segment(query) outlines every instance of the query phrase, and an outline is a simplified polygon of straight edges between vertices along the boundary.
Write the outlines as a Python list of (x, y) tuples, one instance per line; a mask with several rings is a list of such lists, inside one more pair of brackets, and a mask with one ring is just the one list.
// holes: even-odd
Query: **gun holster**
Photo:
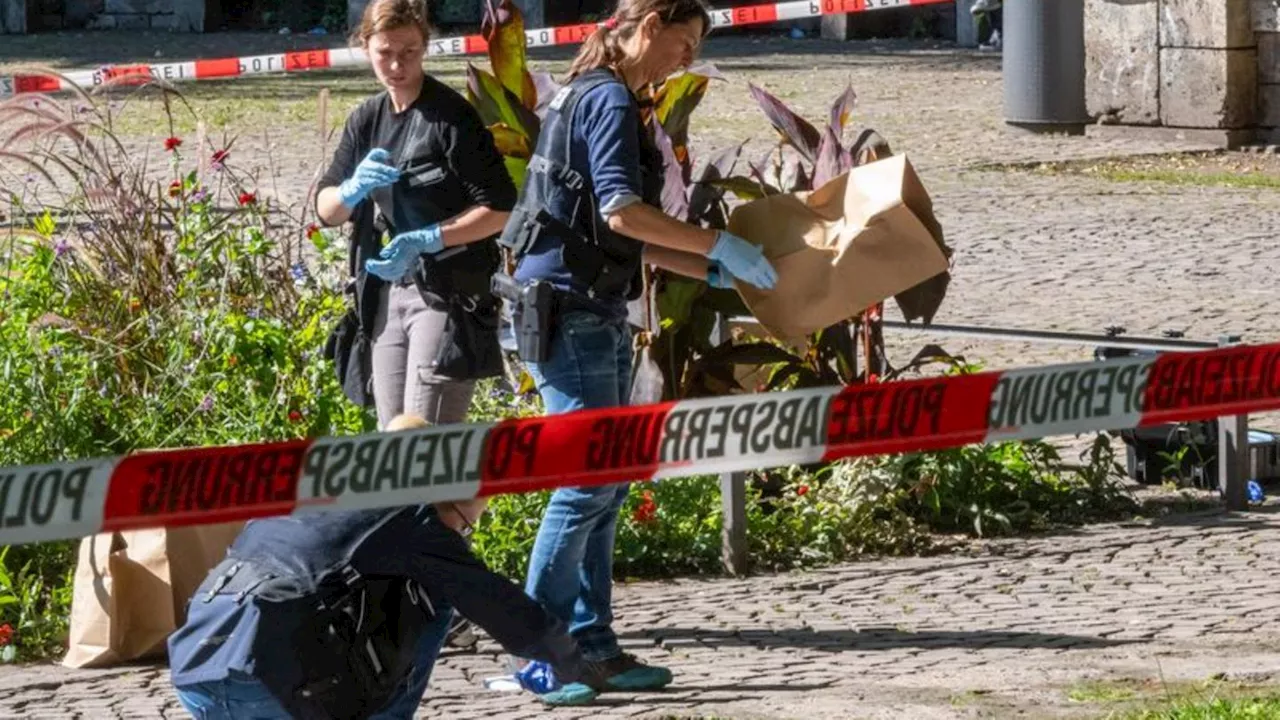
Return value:
[(493, 293), (512, 303), (513, 311), (513, 321), (517, 353), (525, 362), (544, 362), (549, 358), (553, 329), (554, 314), (556, 309), (556, 292), (552, 285), (544, 281), (535, 281), (523, 286), (519, 285), (514, 279), (504, 273), (494, 273), (492, 283)]

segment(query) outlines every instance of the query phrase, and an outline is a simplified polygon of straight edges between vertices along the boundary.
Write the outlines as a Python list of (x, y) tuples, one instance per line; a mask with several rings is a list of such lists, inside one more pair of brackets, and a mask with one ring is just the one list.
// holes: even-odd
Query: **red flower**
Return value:
[(168, 192), (170, 197), (177, 197), (181, 195), (183, 185), (180, 180), (175, 180), (169, 185)]
[(215, 165), (223, 164), (229, 155), (229, 151), (225, 150), (217, 150), (211, 157), (211, 162)]
[(317, 224), (311, 223), (313, 224), (308, 225), (305, 232), (305, 235), (307, 238), (311, 238), (321, 231)]
[(164, 142), (165, 150), (171, 152), (177, 149), (183, 142), (179, 137), (169, 137)]
[(0, 647), (9, 645), (12, 639), (13, 631), (11, 625), (7, 624), (0, 625)]
[(809, 486), (805, 485), (801, 485), (797, 487), (796, 493), (798, 496), (802, 496), (806, 495), (809, 491)]
[(868, 375), (867, 383), (874, 383), (879, 382), (880, 379), (878, 375), (874, 373)]
[(256, 202), (256, 194), (245, 192), (238, 197), (239, 204), (243, 206), (252, 204)]
[(651, 491), (646, 490), (643, 494), (643, 501), (637, 506), (633, 512), (633, 519), (636, 523), (643, 524), (649, 524), (656, 521), (657, 504), (653, 499)]
[(303, 421), (303, 416), (301, 412), (297, 410), (293, 410), (289, 412), (288, 417), (289, 421), (293, 423), (299, 423)]

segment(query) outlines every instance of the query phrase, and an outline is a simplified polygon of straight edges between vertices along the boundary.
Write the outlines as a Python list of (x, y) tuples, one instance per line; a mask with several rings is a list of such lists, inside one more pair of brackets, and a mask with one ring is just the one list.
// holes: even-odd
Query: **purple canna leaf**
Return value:
[(710, 183), (731, 176), (746, 142), (722, 150), (714, 156), (701, 168), (696, 181), (689, 186), (688, 193), (690, 222), (704, 226), (722, 229), (727, 225), (727, 207), (724, 200), (725, 190)]
[(850, 157), (851, 166), (860, 166), (880, 159), (884, 159), (893, 155), (892, 149), (886, 139), (873, 129), (865, 129), (850, 147), (847, 153)]
[(856, 95), (850, 84), (836, 100), (833, 105), (831, 111), (830, 126), (834, 131), (836, 138), (842, 138), (849, 119), (854, 109), (856, 100)]
[(537, 98), (535, 112), (539, 118), (545, 118), (547, 107), (550, 102), (563, 86), (557, 81), (551, 73), (539, 71), (531, 74), (536, 88)]
[(736, 166), (746, 143), (744, 142), (735, 146), (731, 146), (718, 152), (702, 167), (697, 175), (696, 182), (706, 182), (731, 176)]
[(760, 105), (783, 141), (793, 146), (808, 162), (814, 162), (821, 137), (819, 131), (809, 122), (792, 111), (778, 99), (753, 84), (748, 83), (750, 92)]
[(781, 169), (779, 186), (782, 191), (788, 193), (813, 189), (803, 185), (809, 179), (804, 176), (802, 164), (800, 158), (793, 154), (788, 154), (783, 160)]
[(813, 190), (821, 187), (847, 170), (851, 165), (849, 153), (844, 149), (833, 128), (829, 126), (824, 133), (814, 170), (812, 182)]
[(655, 141), (663, 156), (664, 164), (664, 181), (662, 195), (662, 209), (668, 216), (684, 221), (689, 217), (689, 207), (684, 168), (676, 155), (671, 138), (656, 120), (650, 122)]

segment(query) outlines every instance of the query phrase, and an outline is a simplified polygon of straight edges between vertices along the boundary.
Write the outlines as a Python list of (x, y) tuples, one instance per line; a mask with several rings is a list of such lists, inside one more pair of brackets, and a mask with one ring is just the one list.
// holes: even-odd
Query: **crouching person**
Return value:
[[(488, 570), (470, 551), (464, 537), (483, 509), (483, 501), (276, 517), (249, 522), (189, 602), (187, 621), (168, 638), (171, 679), (181, 703), (197, 720), (255, 718), (409, 720), (419, 704), (454, 609), (482, 628), (513, 655), (551, 665), (556, 681), (550, 686), (521, 681), (547, 704), (583, 704), (595, 698), (589, 667), (562, 622), (526, 596), (516, 584)], [(394, 427), (404, 428), (424, 425), (399, 419)]]

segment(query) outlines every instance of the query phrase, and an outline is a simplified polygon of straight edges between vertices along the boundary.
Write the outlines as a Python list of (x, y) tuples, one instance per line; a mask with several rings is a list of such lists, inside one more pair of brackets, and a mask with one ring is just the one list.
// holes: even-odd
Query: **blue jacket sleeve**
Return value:
[(628, 91), (618, 84), (608, 83), (592, 90), (582, 97), (575, 110), (574, 122), (586, 145), (591, 179), (599, 205), (601, 215), (606, 216), (627, 205), (641, 201), (640, 149), (638, 137), (640, 121), (638, 111)]
[(544, 606), (528, 597), (515, 583), (489, 570), (482, 561), (473, 555), (460, 535), (423, 511), (411, 528), (399, 527), (395, 542), (414, 549), (410, 552), (396, 552), (382, 547), (378, 563), (416, 580), (431, 597), (445, 600), (462, 615), (483, 629), (510, 653), (519, 657), (549, 662), (564, 682), (575, 682), (586, 673), (587, 667), (577, 643), (568, 635), (565, 623), (549, 613)]

